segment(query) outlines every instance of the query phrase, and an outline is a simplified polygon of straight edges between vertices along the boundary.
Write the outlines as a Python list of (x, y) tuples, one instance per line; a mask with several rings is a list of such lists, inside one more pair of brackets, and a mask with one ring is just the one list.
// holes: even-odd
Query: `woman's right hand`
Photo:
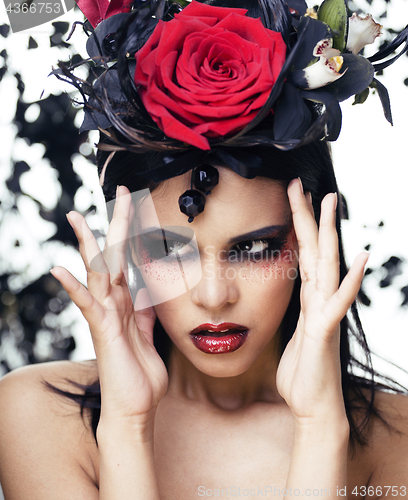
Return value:
[(131, 422), (142, 430), (152, 428), (156, 406), (167, 390), (168, 376), (166, 368), (153, 343), (153, 328), (155, 321), (155, 314), (146, 289), (139, 290), (134, 306), (124, 273), (125, 265), (125, 250), (131, 213), (131, 197), (127, 187), (119, 186), (117, 193), (117, 198), (113, 216), (108, 233), (104, 253), (101, 252), (93, 235), (82, 216), (76, 212), (71, 212), (66, 216), (74, 230), (79, 243), (79, 249), (87, 271), (87, 288), (80, 283), (63, 267), (56, 267), (51, 270), (54, 277), (60, 281), (74, 303), (78, 306), (89, 325), (96, 354), (101, 388), (101, 421), (113, 422), (120, 419)]

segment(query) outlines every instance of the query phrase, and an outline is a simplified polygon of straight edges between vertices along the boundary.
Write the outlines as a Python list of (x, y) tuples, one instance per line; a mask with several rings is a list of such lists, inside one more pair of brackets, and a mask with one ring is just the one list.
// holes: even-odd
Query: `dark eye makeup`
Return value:
[(241, 262), (246, 261), (257, 262), (267, 260), (269, 261), (279, 257), (282, 249), (286, 242), (286, 237), (279, 235), (280, 236), (254, 240), (246, 240), (238, 243), (230, 250), (228, 258), (232, 262)]
[[(182, 259), (184, 261), (188, 259), (195, 260), (200, 257), (193, 230), (182, 226), (169, 226), (145, 231), (137, 236), (136, 249), (142, 263), (150, 262), (166, 258), (167, 261)], [(230, 263), (247, 261), (258, 262), (266, 260), (273, 260), (279, 257), (281, 250), (285, 244), (291, 225), (283, 226), (270, 226), (241, 236), (229, 241), (229, 249), (223, 255)]]
[(167, 257), (167, 260), (175, 259), (198, 258), (198, 251), (196, 243), (194, 239), (194, 230), (181, 226), (174, 227), (169, 225), (168, 227), (158, 228), (144, 232), (137, 236), (137, 253), (141, 258), (142, 262), (159, 260)]

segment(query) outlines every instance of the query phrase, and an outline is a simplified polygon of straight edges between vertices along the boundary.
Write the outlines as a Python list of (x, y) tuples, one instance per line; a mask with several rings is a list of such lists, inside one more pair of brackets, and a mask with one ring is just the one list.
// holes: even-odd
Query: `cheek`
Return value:
[(155, 260), (150, 258), (142, 253), (142, 257), (143, 265), (139, 266), (140, 271), (151, 298), (153, 306), (168, 301), (186, 292), (186, 286), (185, 277), (177, 261), (167, 261), (164, 259)]
[(146, 260), (143, 266), (141, 266), (141, 271), (145, 282), (148, 288), (151, 286), (155, 288), (165, 286), (173, 285), (182, 280), (182, 275), (179, 267), (177, 264), (173, 265), (161, 263), (160, 261)]
[(257, 285), (262, 284), (270, 284), (275, 281), (275, 286), (279, 287), (278, 282), (282, 284), (288, 280), (292, 281), (296, 279), (298, 275), (298, 246), (296, 237), (294, 231), (291, 231), (287, 238), (285, 245), (280, 250), (275, 252), (269, 259), (264, 259), (258, 262), (249, 261), (241, 266), (240, 273), (240, 277), (248, 283), (252, 283)]

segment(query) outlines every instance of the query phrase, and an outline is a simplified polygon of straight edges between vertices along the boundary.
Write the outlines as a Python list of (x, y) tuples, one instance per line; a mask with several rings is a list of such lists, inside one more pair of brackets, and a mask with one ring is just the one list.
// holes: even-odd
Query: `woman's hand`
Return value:
[(125, 186), (119, 186), (117, 193), (117, 199), (103, 254), (100, 251), (97, 242), (82, 216), (75, 212), (70, 212), (67, 217), (79, 241), (79, 249), (87, 271), (88, 288), (79, 283), (67, 270), (61, 267), (55, 267), (51, 272), (61, 283), (73, 301), (79, 308), (89, 324), (96, 355), (100, 381), (102, 402), (101, 411), (101, 421), (113, 422), (118, 419), (130, 422), (142, 431), (151, 427), (158, 402), (167, 390), (168, 378), (167, 371), (153, 344), (153, 328), (155, 320), (155, 312), (149, 303), (147, 289), (140, 290), (134, 307), (124, 273), (126, 247), (129, 223), (131, 216), (131, 195)]
[(342, 393), (340, 358), (340, 323), (355, 299), (360, 287), (368, 254), (365, 252), (358, 255), (339, 287), (339, 261), (338, 238), (335, 223), (337, 196), (334, 192), (327, 195), (322, 202), (319, 230), (315, 221), (310, 193), (304, 195), (300, 179), (296, 179), (289, 184), (288, 194), (292, 212), (294, 226), (299, 246), (299, 268), (302, 282), (300, 296), (301, 310), (297, 327), (282, 356), (277, 371), (277, 389), (292, 410), (296, 423), (301, 424), (320, 422), (338, 417), (340, 421), (345, 419), (345, 411)]

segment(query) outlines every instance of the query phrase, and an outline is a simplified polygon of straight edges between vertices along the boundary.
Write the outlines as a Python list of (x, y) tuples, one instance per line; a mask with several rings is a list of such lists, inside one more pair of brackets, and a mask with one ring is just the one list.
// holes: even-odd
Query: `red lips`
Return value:
[(248, 332), (248, 328), (242, 325), (231, 323), (223, 323), (216, 325), (207, 323), (201, 325), (193, 330), (190, 334), (191, 339), (196, 347), (203, 352), (211, 354), (216, 354), (232, 352), (238, 349), (246, 340)]

